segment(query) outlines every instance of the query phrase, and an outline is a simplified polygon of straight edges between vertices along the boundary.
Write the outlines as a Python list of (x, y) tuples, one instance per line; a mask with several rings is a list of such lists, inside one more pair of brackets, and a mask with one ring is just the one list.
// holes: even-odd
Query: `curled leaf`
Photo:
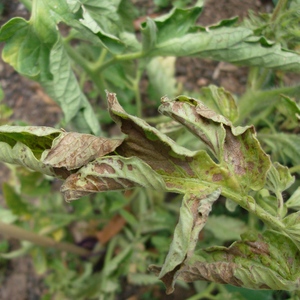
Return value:
[[(299, 251), (293, 242), (286, 236), (274, 231), (266, 231), (263, 235), (253, 232), (242, 235), (242, 240), (234, 243), (228, 248), (224, 247), (213, 247), (202, 250), (191, 259), (185, 261), (175, 275), (179, 279), (189, 282), (198, 280), (202, 280), (220, 283), (224, 283), (246, 288), (257, 289), (288, 290), (298, 290), (300, 285), (299, 258)], [(174, 283), (170, 279), (167, 288), (171, 288), (170, 282)]]
[(59, 176), (59, 175), (54, 168), (43, 163), (40, 159), (42, 154), (45, 150), (50, 148), (53, 141), (56, 137), (62, 133), (62, 131), (50, 127), (20, 126), (11, 126), (5, 125), (0, 127), (0, 161), (12, 164), (17, 164), (48, 175)]
[(123, 141), (119, 139), (110, 139), (102, 137), (99, 137), (88, 134), (82, 134), (74, 132), (63, 132), (60, 136), (56, 138), (53, 142), (51, 149), (44, 152), (42, 158), (43, 162), (48, 165), (58, 168), (64, 167), (69, 170), (77, 169), (98, 157), (100, 157), (114, 151)]
[(254, 128), (250, 126), (246, 127), (234, 127), (228, 119), (212, 110), (205, 105), (199, 100), (182, 96), (180, 96), (175, 99), (171, 100), (164, 98), (159, 109), (160, 112), (171, 117), (185, 126), (196, 136), (200, 138), (209, 148), (218, 161), (221, 170), (227, 170), (228, 177), (234, 178), (239, 184), (241, 191), (247, 192), (249, 189), (258, 190), (264, 187), (267, 172), (270, 167), (270, 160), (268, 156), (261, 147), (256, 137)]
[(61, 190), (65, 197), (66, 201), (74, 200), (91, 193), (108, 191), (129, 189), (135, 187), (142, 187), (160, 190), (164, 190), (165, 186), (164, 182), (160, 176), (156, 173), (146, 164), (141, 160), (137, 158), (125, 158), (118, 156), (107, 156), (105, 157), (96, 159), (92, 162), (85, 165), (78, 171), (68, 177), (62, 186)]
[[(180, 216), (179, 221), (175, 229), (173, 240), (171, 244), (170, 249), (163, 266), (159, 268), (155, 266), (149, 266), (150, 270), (156, 273), (159, 273), (159, 278), (167, 285), (167, 294), (173, 293), (176, 278), (180, 271), (182, 266), (186, 260), (193, 256), (194, 250), (198, 241), (200, 231), (202, 230), (206, 223), (213, 204), (220, 196), (220, 190), (216, 190), (211, 194), (207, 196), (185, 195), (180, 211)], [(170, 283), (170, 278), (172, 279)]]

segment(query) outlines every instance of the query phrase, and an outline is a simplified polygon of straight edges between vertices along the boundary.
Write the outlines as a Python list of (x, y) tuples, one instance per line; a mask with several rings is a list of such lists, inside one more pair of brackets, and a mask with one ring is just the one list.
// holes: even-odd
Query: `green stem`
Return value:
[(25, 7), (28, 11), (31, 11), (32, 9), (32, 1), (30, 0), (20, 0), (20, 1)]
[(250, 196), (246, 196), (242, 197), (234, 193), (227, 193), (224, 189), (223, 191), (223, 195), (231, 199), (241, 206), (249, 212), (255, 215), (260, 219), (267, 225), (272, 228), (284, 233), (285, 231), (285, 227), (283, 223), (282, 223), (280, 219), (272, 215), (263, 209), (263, 208), (256, 204), (255, 199)]
[(267, 78), (269, 74), (270, 70), (265, 68), (264, 70), (263, 68), (257, 79), (256, 84), (256, 88), (257, 90), (261, 89)]
[(272, 15), (271, 20), (273, 23), (276, 20), (280, 13), (280, 12), (286, 8), (288, 1), (289, 0), (279, 0), (274, 10)]
[(131, 53), (120, 55), (116, 55), (111, 59), (107, 61), (100, 66), (99, 66), (97, 70), (94, 71), (101, 72), (105, 69), (111, 65), (121, 61), (132, 60), (141, 58), (145, 56), (146, 54), (142, 52), (134, 52), (136, 53)]
[(290, 173), (295, 173), (300, 172), (300, 165), (295, 165), (297, 166), (294, 166), (289, 169)]
[(71, 44), (64, 42), (64, 46), (69, 56), (86, 72), (90, 78), (94, 83), (96, 87), (103, 97), (104, 93), (105, 88), (101, 79), (101, 77), (93, 68), (92, 64), (83, 57), (76, 51), (69, 45)]
[(45, 247), (49, 247), (53, 248), (71, 253), (82, 256), (86, 256), (90, 254), (90, 251), (67, 242), (58, 242), (53, 239), (49, 237), (43, 236), (23, 229), (15, 225), (7, 224), (0, 221), (0, 232), (8, 237), (15, 238), (19, 240), (25, 240), (33, 243), (39, 246)]
[(93, 72), (98, 73), (99, 73), (99, 69), (101, 69), (101, 68), (104, 63), (104, 61), (108, 51), (104, 48), (103, 48), (99, 57), (97, 61), (94, 63), (92, 68)]
[(137, 115), (140, 119), (142, 116), (142, 101), (139, 86), (140, 80), (142, 73), (142, 71), (139, 67), (137, 71), (136, 77), (133, 84), (133, 89), (135, 93), (135, 98), (137, 113)]
[(277, 206), (278, 216), (281, 217), (279, 218), (284, 217), (284, 201), (281, 193), (279, 192), (276, 193), (277, 201)]
[(216, 287), (216, 283), (213, 282), (209, 284), (205, 290), (185, 300), (192, 300), (209, 299), (215, 299), (215, 296), (211, 295), (211, 294)]

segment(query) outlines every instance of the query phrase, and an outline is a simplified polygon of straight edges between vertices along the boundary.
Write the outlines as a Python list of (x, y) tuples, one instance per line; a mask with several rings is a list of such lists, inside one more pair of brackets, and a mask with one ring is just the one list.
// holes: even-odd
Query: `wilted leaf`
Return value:
[(210, 85), (210, 86), (202, 88), (199, 95), (199, 100), (200, 100), (207, 106), (211, 109), (218, 113), (222, 115), (230, 121), (233, 122), (238, 118), (238, 109), (237, 107), (234, 99), (230, 92), (226, 91), (224, 88), (220, 88), (216, 86), (212, 85)]
[[(180, 216), (179, 221), (175, 229), (173, 240), (170, 246), (170, 249), (165, 261), (159, 273), (159, 278), (164, 282), (168, 282), (169, 279), (181, 269), (182, 264), (192, 256), (199, 238), (199, 234), (205, 225), (213, 204), (220, 196), (220, 190), (216, 190), (211, 194), (207, 196), (197, 197), (197, 195), (190, 195), (186, 194), (183, 200), (180, 210)], [(173, 293), (174, 288), (174, 284), (171, 284), (172, 288), (167, 284), (167, 294)], [(154, 271), (158, 268), (154, 266), (150, 266), (150, 270)], [(174, 275), (174, 276), (176, 280), (176, 275)]]
[(165, 186), (164, 182), (160, 176), (155, 172), (145, 163), (141, 160), (137, 158), (125, 158), (118, 156), (107, 156), (102, 158), (99, 158), (85, 165), (78, 171), (68, 177), (62, 186), (61, 190), (65, 197), (66, 201), (74, 200), (91, 193), (118, 190), (124, 190), (139, 186), (153, 189), (164, 190)]
[(63, 132), (54, 140), (51, 149), (44, 151), (41, 160), (47, 165), (57, 168), (65, 167), (68, 171), (69, 170), (77, 169), (98, 157), (101, 157), (109, 153), (114, 151), (122, 142), (122, 140), (104, 138), (91, 135), (87, 134), (82, 134), (74, 132)]
[[(159, 109), (160, 112), (171, 117), (182, 124), (207, 145), (218, 161), (220, 170), (219, 175), (221, 181), (225, 180), (224, 175), (233, 182), (238, 183), (239, 188), (243, 193), (250, 189), (257, 190), (261, 189), (264, 185), (267, 172), (270, 166), (270, 161), (267, 155), (262, 149), (255, 135), (254, 127), (234, 127), (229, 120), (204, 105), (201, 101), (183, 96), (180, 96), (173, 100), (164, 99)], [(231, 184), (227, 181), (226, 186)]]
[(186, 260), (169, 281), (165, 283), (169, 290), (174, 283), (173, 281), (177, 278), (189, 282), (200, 280), (205, 280), (220, 283), (225, 283), (237, 286), (254, 289), (291, 290), (295, 290), (299, 289), (300, 279), (299, 262), (299, 251), (293, 242), (287, 236), (271, 231), (267, 231), (263, 234), (259, 234), (254, 232), (243, 235), (242, 240), (234, 243), (228, 248), (224, 247), (213, 247), (202, 250), (190, 260)]
[[(145, 122), (141, 119), (130, 115), (125, 112), (119, 104), (116, 97), (112, 92), (107, 94), (109, 105), (110, 113), (115, 122), (120, 126), (122, 131), (128, 136), (118, 148), (117, 153), (126, 157), (138, 157), (150, 166), (156, 172), (161, 175), (166, 184), (166, 187), (171, 191), (176, 191), (180, 193), (193, 192), (198, 193), (212, 191), (219, 186), (213, 182), (219, 181), (215, 177), (215, 172), (219, 171), (217, 166), (205, 151), (193, 152), (185, 148), (179, 146), (170, 138)], [(194, 179), (200, 179), (197, 181)]]
[(0, 126), (0, 160), (4, 162), (21, 165), (36, 171), (49, 175), (66, 178), (71, 173), (70, 170), (77, 169), (98, 157), (100, 157), (112, 152), (121, 144), (122, 140), (117, 140), (98, 137), (92, 135), (68, 132), (48, 127), (20, 126)]

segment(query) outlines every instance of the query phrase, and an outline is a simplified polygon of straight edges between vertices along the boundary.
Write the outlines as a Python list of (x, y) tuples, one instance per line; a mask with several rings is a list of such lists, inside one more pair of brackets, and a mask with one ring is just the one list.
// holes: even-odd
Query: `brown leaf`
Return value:
[(110, 139), (102, 137), (99, 137), (88, 134), (82, 134), (74, 132), (62, 133), (57, 139), (54, 140), (51, 150), (45, 151), (43, 157), (44, 163), (56, 168), (64, 167), (68, 170), (73, 170), (79, 168), (98, 157), (100, 157), (114, 151), (123, 141), (119, 139)]

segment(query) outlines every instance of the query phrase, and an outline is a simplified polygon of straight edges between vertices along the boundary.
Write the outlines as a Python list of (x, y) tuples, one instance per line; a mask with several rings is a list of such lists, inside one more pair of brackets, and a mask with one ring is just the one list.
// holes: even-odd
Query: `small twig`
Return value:
[(33, 243), (39, 246), (45, 247), (49, 247), (75, 254), (82, 256), (87, 256), (91, 254), (89, 250), (79, 247), (70, 243), (64, 242), (58, 242), (51, 238), (50, 237), (42, 236), (33, 232), (28, 231), (21, 228), (15, 225), (5, 223), (0, 221), (0, 232), (4, 235), (8, 237), (15, 238), (19, 240), (25, 240)]

